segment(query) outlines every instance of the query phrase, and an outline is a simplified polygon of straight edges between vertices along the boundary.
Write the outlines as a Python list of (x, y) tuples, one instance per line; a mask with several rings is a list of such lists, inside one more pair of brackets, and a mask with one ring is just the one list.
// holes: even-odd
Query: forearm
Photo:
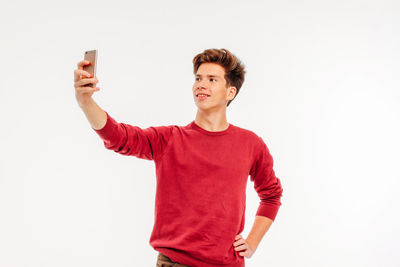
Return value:
[(84, 112), (87, 118), (90, 123), (92, 128), (96, 130), (100, 129), (104, 127), (107, 121), (107, 115), (105, 111), (101, 109), (99, 105), (92, 99), (91, 100), (84, 104), (85, 105), (80, 105), (81, 108)]
[(273, 220), (263, 216), (255, 216), (255, 220), (252, 228), (247, 238), (246, 237), (246, 241), (254, 250), (257, 248), (263, 237), (270, 227), (273, 221)]

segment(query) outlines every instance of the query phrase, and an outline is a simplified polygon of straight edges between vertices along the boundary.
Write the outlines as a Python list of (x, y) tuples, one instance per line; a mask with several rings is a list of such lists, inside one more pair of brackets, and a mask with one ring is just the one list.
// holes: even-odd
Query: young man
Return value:
[[(192, 266), (209, 267), (213, 266), (240, 267), (245, 266), (244, 257), (249, 258), (254, 254), (261, 240), (274, 220), (281, 205), (280, 199), (283, 191), (279, 178), (275, 176), (272, 157), (263, 139), (253, 132), (228, 123), (226, 116), (226, 108), (237, 95), (244, 81), (244, 65), (231, 53), (225, 49), (207, 49), (193, 58), (195, 79), (192, 90), (195, 103), (198, 108), (195, 120), (184, 126), (173, 125), (142, 128), (124, 123), (119, 123), (97, 105), (90, 96), (99, 89), (84, 86), (89, 83), (97, 83), (98, 79), (82, 77), (87, 74), (82, 67), (90, 62), (81, 61), (75, 71), (76, 98), (94, 130), (102, 139), (106, 148), (121, 154), (154, 161), (157, 181), (155, 207), (155, 221), (149, 244), (159, 252), (156, 266)], [(251, 231), (246, 240), (240, 235), (245, 224), (246, 187), (249, 174), (261, 201)]]

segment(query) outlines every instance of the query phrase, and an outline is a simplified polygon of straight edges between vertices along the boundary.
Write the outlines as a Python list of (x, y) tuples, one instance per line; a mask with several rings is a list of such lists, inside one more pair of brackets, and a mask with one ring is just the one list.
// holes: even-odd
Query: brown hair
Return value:
[(239, 92), (242, 85), (244, 81), (244, 77), (246, 72), (243, 64), (238, 58), (226, 49), (222, 48), (223, 49), (207, 49), (195, 56), (193, 60), (194, 70), (194, 74), (196, 74), (198, 69), (202, 63), (214, 63), (218, 64), (223, 67), (225, 71), (225, 75), (224, 77), (227, 82), (227, 87), (232, 86), (236, 87), (236, 93), (233, 99), (228, 101), (227, 106), (229, 106), (230, 102), (234, 100)]

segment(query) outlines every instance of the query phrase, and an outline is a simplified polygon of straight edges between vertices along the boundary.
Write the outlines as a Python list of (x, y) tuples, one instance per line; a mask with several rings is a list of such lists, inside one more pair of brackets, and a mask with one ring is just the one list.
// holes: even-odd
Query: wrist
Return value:
[(87, 107), (92, 105), (93, 101), (93, 99), (91, 98), (89, 98), (84, 101), (78, 101), (78, 104), (81, 109), (87, 108)]
[(255, 251), (256, 250), (258, 246), (258, 242), (257, 242), (254, 240), (250, 238), (246, 238), (246, 242), (253, 251)]

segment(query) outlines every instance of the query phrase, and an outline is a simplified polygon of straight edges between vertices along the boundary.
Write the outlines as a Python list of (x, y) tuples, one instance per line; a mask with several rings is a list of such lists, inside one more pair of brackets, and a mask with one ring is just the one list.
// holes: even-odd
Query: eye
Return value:
[(197, 77), (195, 79), (197, 82), (199, 78)]
[(212, 78), (209, 80), (213, 80), (216, 81), (216, 80)]

